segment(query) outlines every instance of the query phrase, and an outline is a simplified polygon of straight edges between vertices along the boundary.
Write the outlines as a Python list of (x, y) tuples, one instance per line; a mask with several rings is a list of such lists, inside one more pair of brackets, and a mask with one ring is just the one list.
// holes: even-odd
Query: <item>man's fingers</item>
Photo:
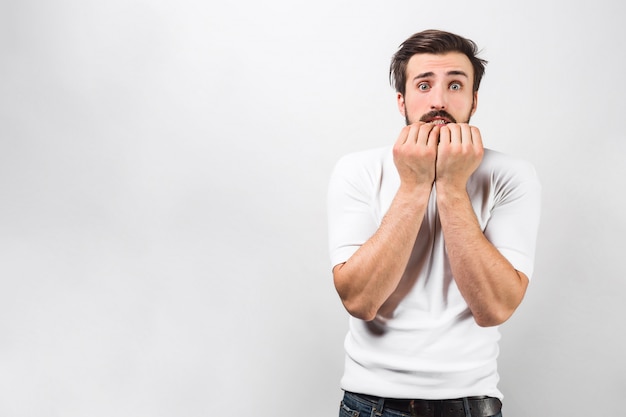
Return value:
[(444, 126), (441, 126), (440, 131), (439, 137), (438, 144), (444, 143), (445, 144), (450, 143), (451, 139), (451, 132), (449, 124)]
[(481, 148), (483, 148), (482, 138), (480, 132), (478, 128), (473, 126), (470, 126), (471, 135), (474, 146)]
[(408, 139), (410, 132), (412, 126), (408, 125), (410, 126), (405, 126), (401, 131), (396, 141), (396, 146), (402, 145), (406, 143)]
[(471, 128), (468, 124), (461, 124), (460, 126), (459, 124), (460, 132), (460, 143), (461, 143), (472, 146), (473, 142), (473, 138)]
[(446, 126), (449, 130), (450, 134), (449, 143), (454, 144), (461, 144), (462, 142), (462, 134), (461, 127), (459, 124), (454, 123), (446, 125)]
[(429, 133), (426, 146), (437, 146), (440, 140), (441, 128), (439, 125), (433, 125), (433, 126)]
[(431, 135), (434, 130), (434, 125), (430, 123), (424, 123), (419, 127), (419, 131), (416, 143), (425, 146), (427, 146), (429, 142), (429, 139)]

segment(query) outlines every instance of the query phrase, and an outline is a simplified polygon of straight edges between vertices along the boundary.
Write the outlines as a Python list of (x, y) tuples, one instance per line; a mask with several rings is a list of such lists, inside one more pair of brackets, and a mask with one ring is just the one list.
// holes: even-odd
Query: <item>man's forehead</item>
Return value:
[(473, 68), (469, 59), (465, 54), (458, 52), (450, 52), (442, 54), (416, 54), (411, 57), (407, 66), (407, 74), (410, 79), (421, 74), (426, 74), (433, 76), (450, 74), (455, 75), (465, 74), (470, 78), (473, 73)]

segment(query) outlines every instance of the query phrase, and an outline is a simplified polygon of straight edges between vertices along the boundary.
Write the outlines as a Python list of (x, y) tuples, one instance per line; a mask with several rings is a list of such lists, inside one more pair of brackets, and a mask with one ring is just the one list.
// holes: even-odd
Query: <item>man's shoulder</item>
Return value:
[(490, 173), (492, 177), (511, 178), (516, 178), (519, 180), (525, 179), (527, 180), (531, 179), (536, 180), (537, 174), (534, 165), (529, 161), (521, 157), (496, 151), (491, 149), (485, 148), (485, 150), (482, 162), (478, 169), (486, 173)]
[(387, 145), (379, 147), (355, 151), (346, 154), (339, 159), (340, 162), (346, 163), (367, 164), (383, 162), (391, 156), (392, 147)]
[(390, 146), (379, 147), (356, 151), (344, 155), (336, 162), (335, 171), (340, 171), (345, 173), (350, 172), (354, 174), (361, 172), (380, 172), (385, 169), (384, 167), (390, 164), (393, 164), (392, 147)]
[(487, 148), (485, 148), (484, 152), (483, 161), (483, 165), (487, 166), (500, 167), (507, 167), (515, 169), (527, 169), (532, 167), (531, 162), (521, 157), (509, 154), (503, 153), (502, 152)]

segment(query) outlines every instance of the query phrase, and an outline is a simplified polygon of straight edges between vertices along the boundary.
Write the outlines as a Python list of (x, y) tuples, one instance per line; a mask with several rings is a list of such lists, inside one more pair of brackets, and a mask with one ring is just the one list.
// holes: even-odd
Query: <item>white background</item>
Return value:
[(624, 110), (626, 59), (621, 2), (598, 0), (590, 4), (567, 1), (319, 1), (306, 3), (283, 0), (225, 2), (190, 0), (2, 0), (0, 10), (0, 416), (336, 416), (347, 318), (332, 285), (326, 242), (325, 194), (329, 174), (338, 157), (348, 152), (393, 143), (403, 124), (387, 79), (390, 56), (405, 38), (422, 29), (441, 28), (475, 39), (489, 61), (473, 123), (480, 127), (487, 147), (525, 157), (535, 164), (543, 183), (543, 210), (535, 275), (524, 304), (502, 330), (500, 366), (506, 417), (621, 415), (626, 391), (624, 241)]

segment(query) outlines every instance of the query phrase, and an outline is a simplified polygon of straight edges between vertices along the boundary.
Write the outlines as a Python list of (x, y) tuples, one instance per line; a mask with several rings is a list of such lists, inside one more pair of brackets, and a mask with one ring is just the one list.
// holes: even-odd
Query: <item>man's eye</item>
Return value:
[(427, 91), (429, 89), (429, 85), (425, 83), (421, 83), (416, 87), (421, 91)]
[(459, 83), (453, 83), (450, 85), (450, 89), (456, 91), (456, 90), (460, 90), (461, 88), (461, 84)]

